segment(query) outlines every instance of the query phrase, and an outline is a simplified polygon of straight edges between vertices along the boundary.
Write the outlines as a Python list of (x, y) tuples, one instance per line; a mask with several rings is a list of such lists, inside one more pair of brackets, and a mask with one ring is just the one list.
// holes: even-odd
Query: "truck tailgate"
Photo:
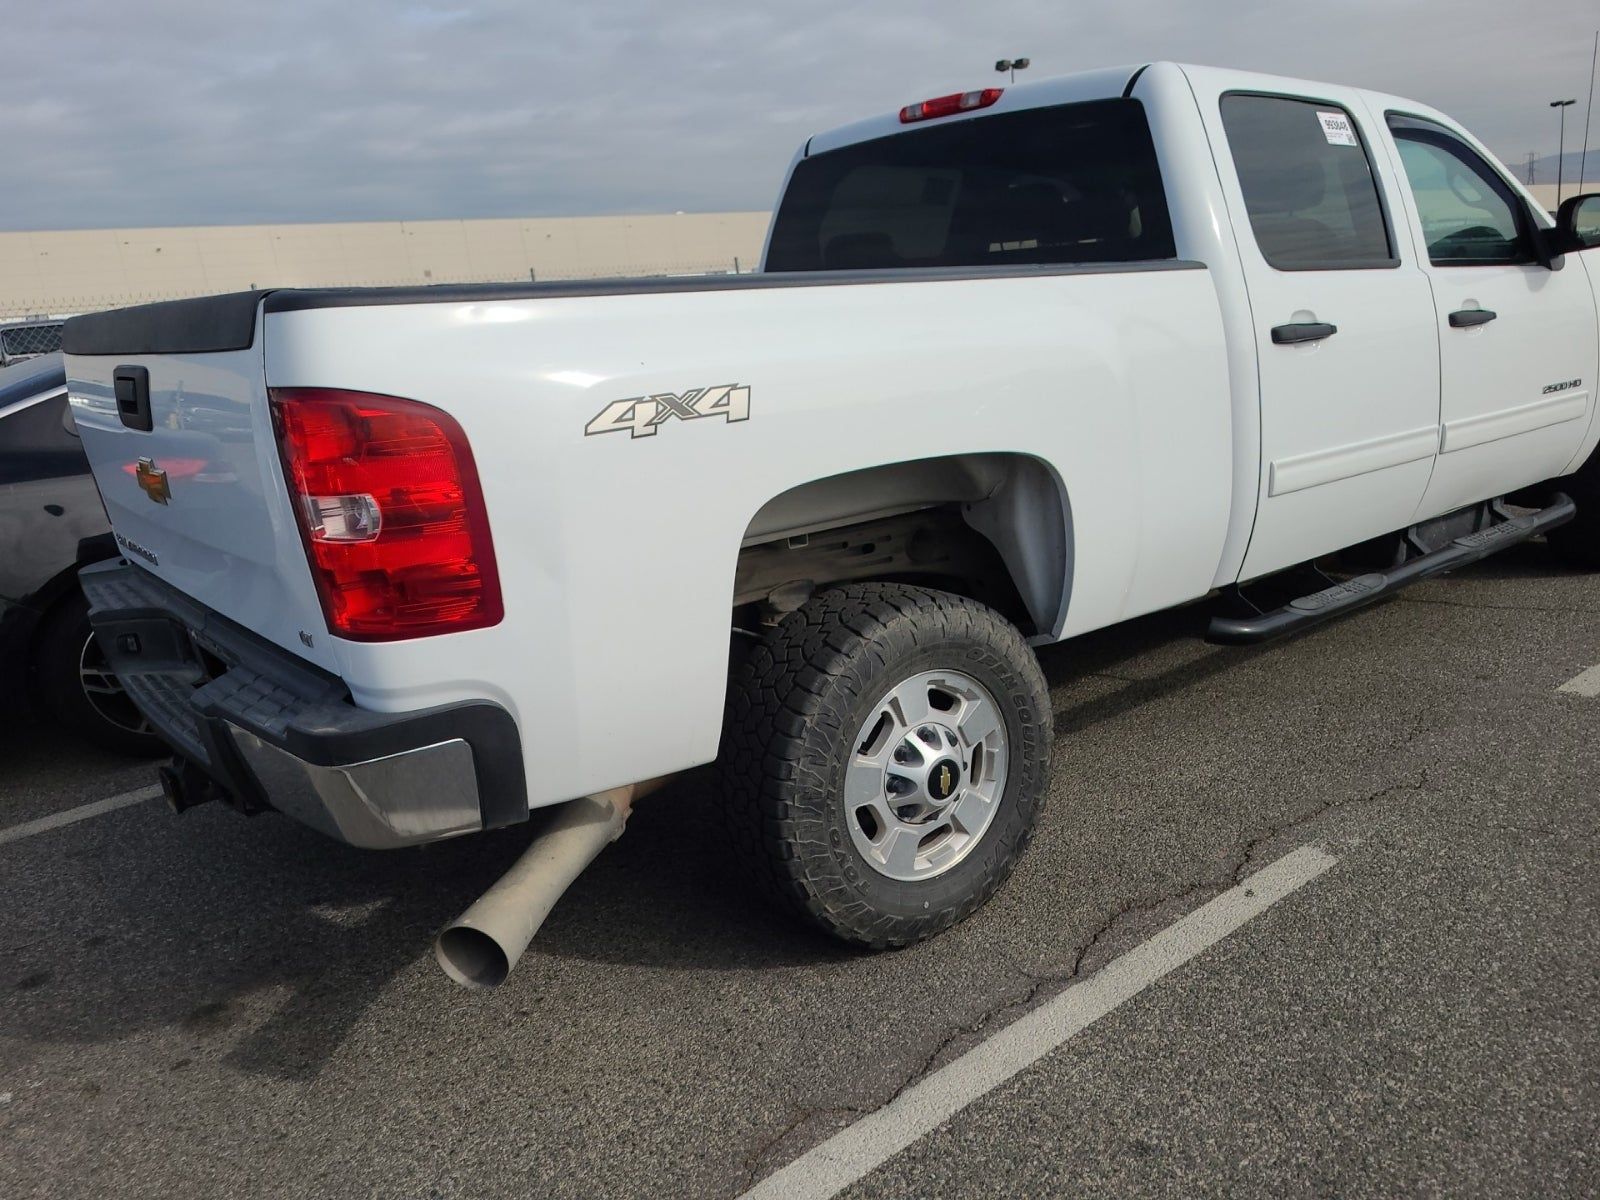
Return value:
[[(68, 329), (66, 366), (73, 414), (123, 556), (215, 611), (328, 670), (336, 665), (285, 487), (267, 400), (257, 296), (246, 294), (203, 302), (184, 302), (79, 319)], [(117, 375), (124, 376), (119, 408)], [(210, 324), (196, 330), (193, 315)]]

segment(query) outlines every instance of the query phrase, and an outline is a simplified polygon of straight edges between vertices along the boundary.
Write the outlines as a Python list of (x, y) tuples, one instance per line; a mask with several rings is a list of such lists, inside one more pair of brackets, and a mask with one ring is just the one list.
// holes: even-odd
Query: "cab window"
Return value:
[(1418, 211), (1430, 262), (1439, 267), (1529, 263), (1534, 261), (1526, 211), (1508, 184), (1469, 144), (1444, 127), (1422, 119), (1391, 113), (1387, 117)]
[(1235, 93), (1222, 97), (1221, 115), (1255, 240), (1267, 263), (1280, 271), (1382, 268), (1397, 266), (1374, 173), (1357, 125), (1347, 110), (1333, 104), (1286, 97)]
[(765, 265), (767, 271), (1010, 266), (1021, 264), (1078, 264), (1173, 259), (1174, 241), (1153, 142), (1142, 106), (1136, 100), (1110, 99), (939, 122), (805, 157), (797, 164), (778, 210)]

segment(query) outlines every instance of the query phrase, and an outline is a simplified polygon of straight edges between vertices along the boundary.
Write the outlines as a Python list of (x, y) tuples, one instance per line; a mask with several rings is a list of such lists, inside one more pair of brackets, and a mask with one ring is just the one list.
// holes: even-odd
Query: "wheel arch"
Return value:
[(869, 521), (938, 508), (958, 513), (965, 528), (979, 536), (997, 555), (1027, 615), (1027, 632), (1036, 642), (1059, 638), (1070, 600), (1074, 556), (1070, 499), (1065, 484), (1051, 465), (1036, 456), (1015, 452), (974, 452), (881, 464), (801, 483), (770, 498), (755, 511), (745, 529), (740, 552)]

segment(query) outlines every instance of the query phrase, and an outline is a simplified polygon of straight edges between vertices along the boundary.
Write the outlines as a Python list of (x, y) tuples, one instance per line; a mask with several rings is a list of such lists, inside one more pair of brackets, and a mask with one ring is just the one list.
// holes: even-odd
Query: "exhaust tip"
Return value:
[(490, 935), (470, 926), (455, 925), (442, 930), (435, 942), (435, 958), (448, 976), (458, 984), (473, 989), (486, 989), (499, 986), (509, 975), (512, 964), (502, 946)]

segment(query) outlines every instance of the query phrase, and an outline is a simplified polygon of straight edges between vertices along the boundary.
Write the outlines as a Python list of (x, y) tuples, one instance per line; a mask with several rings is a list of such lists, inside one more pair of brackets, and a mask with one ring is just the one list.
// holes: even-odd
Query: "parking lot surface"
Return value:
[(1261, 871), (1310, 846), (1331, 864), (1006, 1077), (973, 1089), (946, 1120), (840, 1185), (848, 1197), (1042, 1195), (1593, 1195), (1600, 1191), (1600, 802), (1600, 696), (1560, 688), (1600, 661), (1600, 580), (1558, 567), (1541, 546), (1527, 546), (1283, 645), (1247, 650), (1204, 644), (1202, 608), (1160, 615), (1041, 652), (1058, 718), (1053, 787), (1037, 839), (1011, 882), (983, 911), (943, 937), (894, 955), (858, 955), (784, 922), (748, 900), (726, 860), (700, 774), (643, 801), (627, 833), (574, 885), (505, 987), (486, 995), (460, 992), (433, 965), (428, 943), (527, 843), (526, 829), (390, 854), (348, 850), (273, 815), (247, 820), (213, 804), (176, 818), (154, 800), (4, 841), (2, 832), (146, 785), (149, 768), (89, 754), (48, 729), (8, 729), (0, 763), (0, 1196), (737, 1196), (805, 1156), (869, 1136), (874, 1112), (900, 1113), (933, 1080), (974, 1080), (1002, 1049), (1006, 1028), (1105, 980), (1203, 905), (1241, 901)]

